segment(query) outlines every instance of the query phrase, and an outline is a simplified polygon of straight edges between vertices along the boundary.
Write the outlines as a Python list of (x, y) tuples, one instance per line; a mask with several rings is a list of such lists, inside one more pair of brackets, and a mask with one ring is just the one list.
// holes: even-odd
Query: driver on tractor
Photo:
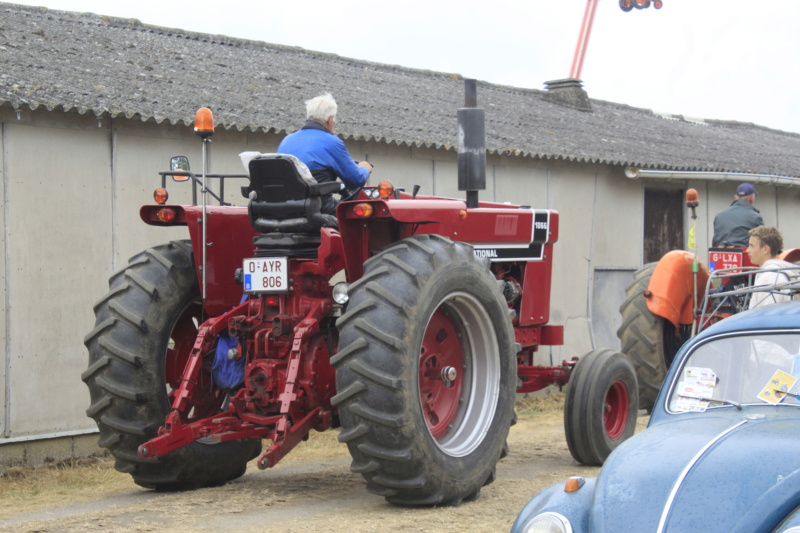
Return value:
[(722, 247), (729, 246), (743, 248), (747, 247), (749, 243), (748, 231), (764, 224), (761, 214), (753, 205), (756, 193), (755, 187), (750, 183), (741, 183), (737, 188), (734, 200), (730, 206), (717, 214), (714, 220), (714, 233), (712, 241), (712, 247)]
[[(372, 171), (372, 165), (365, 161), (356, 163), (349, 154), (343, 141), (334, 134), (337, 110), (338, 106), (331, 94), (326, 93), (306, 101), (307, 120), (301, 129), (289, 135), (280, 143), (277, 152), (295, 156), (308, 167), (317, 183), (333, 182), (339, 177), (348, 189), (357, 189), (365, 185)], [(337, 202), (330, 193), (322, 197), (321, 213), (335, 215)]]

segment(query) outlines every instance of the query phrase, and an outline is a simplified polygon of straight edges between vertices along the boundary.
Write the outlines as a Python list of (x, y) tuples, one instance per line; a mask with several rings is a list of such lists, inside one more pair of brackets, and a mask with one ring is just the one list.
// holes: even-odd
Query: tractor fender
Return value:
[(466, 213), (466, 204), (459, 200), (439, 199), (391, 200), (385, 201), (388, 216), (402, 223), (439, 223), (456, 226), (461, 225)]
[[(206, 269), (207, 282), (204, 306), (210, 316), (218, 316), (239, 303), (242, 296), (242, 286), (236, 283), (234, 275), (236, 269), (242, 267), (242, 259), (253, 255), (253, 238), (256, 234), (250, 223), (246, 206), (207, 206), (207, 230), (206, 239), (209, 244)], [(140, 210), (140, 218), (149, 225), (158, 226), (187, 226), (195, 260), (197, 279), (202, 280), (203, 235), (202, 228), (202, 206), (184, 205), (158, 205), (143, 205)], [(158, 212), (165, 209), (171, 210), (175, 217), (167, 221), (162, 221), (158, 216)]]
[(697, 261), (697, 302), (700, 303), (704, 297), (706, 284), (709, 277), (707, 267), (691, 253), (683, 250), (675, 250), (665, 254), (655, 267), (645, 295), (648, 309), (655, 315), (663, 317), (677, 327), (681, 324), (691, 324), (694, 319), (694, 288), (693, 263)]
[(784, 260), (791, 263), (796, 263), (800, 262), (800, 248), (794, 248), (790, 249), (787, 249), (780, 253), (778, 256), (779, 259)]

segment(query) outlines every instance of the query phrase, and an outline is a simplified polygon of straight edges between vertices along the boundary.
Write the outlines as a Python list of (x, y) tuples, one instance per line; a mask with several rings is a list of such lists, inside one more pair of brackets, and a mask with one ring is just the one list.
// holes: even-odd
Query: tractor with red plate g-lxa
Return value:
[[(639, 389), (639, 407), (647, 410), (651, 409), (674, 357), (682, 345), (690, 338), (712, 324), (748, 308), (753, 292), (795, 294), (798, 289), (795, 273), (787, 272), (785, 286), (768, 287), (754, 286), (754, 278), (762, 270), (752, 263), (744, 248), (721, 243), (708, 249), (708, 264), (704, 263), (696, 254), (693, 236), (688, 250), (673, 250), (665, 254), (659, 261), (646, 264), (634, 274), (634, 279), (626, 290), (626, 298), (620, 307), (621, 325), (617, 332), (623, 353), (630, 358), (636, 369)], [(694, 234), (699, 196), (695, 189), (687, 189), (686, 204), (691, 211), (692, 227), (689, 233)], [(781, 252), (777, 258), (793, 263), (800, 261), (800, 249), (792, 248)]]

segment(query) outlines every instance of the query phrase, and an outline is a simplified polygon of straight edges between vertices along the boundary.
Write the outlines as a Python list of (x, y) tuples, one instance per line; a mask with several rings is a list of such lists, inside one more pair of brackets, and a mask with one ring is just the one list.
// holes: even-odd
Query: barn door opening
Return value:
[(667, 252), (678, 249), (684, 249), (684, 190), (649, 188), (645, 187), (644, 214), (644, 229), (643, 254), (645, 263), (657, 261)]

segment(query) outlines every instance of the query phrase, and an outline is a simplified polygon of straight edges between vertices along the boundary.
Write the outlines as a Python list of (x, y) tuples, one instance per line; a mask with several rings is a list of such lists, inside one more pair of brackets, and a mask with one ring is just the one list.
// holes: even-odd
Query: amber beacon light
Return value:
[(212, 111), (208, 108), (203, 107), (198, 110), (195, 117), (195, 122), (194, 129), (195, 133), (204, 139), (214, 134), (214, 121)]
[(696, 189), (691, 188), (686, 191), (686, 202), (688, 207), (697, 207), (699, 204), (699, 197), (698, 193)]

